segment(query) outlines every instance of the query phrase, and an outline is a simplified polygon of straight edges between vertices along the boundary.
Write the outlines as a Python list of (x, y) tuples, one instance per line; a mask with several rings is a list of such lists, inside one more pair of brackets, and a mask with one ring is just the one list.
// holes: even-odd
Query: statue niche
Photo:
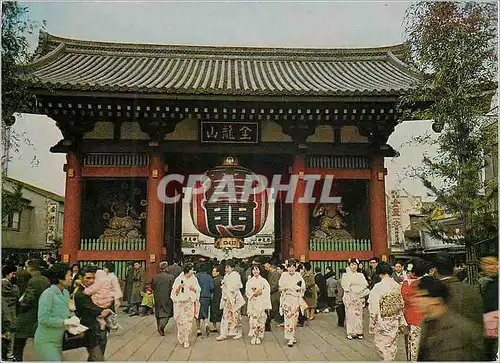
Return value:
[(99, 239), (108, 240), (137, 239), (142, 237), (140, 230), (141, 226), (141, 218), (137, 218), (137, 214), (129, 202), (121, 198), (120, 199), (111, 203), (110, 210), (114, 216), (110, 218), (109, 212), (103, 215), (103, 219), (109, 219), (107, 227)]
[(319, 225), (313, 228), (312, 235), (313, 238), (326, 238), (338, 240), (343, 240), (352, 239), (350, 233), (344, 228), (348, 225), (344, 221), (344, 217), (348, 214), (342, 208), (342, 204), (328, 204), (318, 203), (313, 210), (313, 218), (319, 218)]

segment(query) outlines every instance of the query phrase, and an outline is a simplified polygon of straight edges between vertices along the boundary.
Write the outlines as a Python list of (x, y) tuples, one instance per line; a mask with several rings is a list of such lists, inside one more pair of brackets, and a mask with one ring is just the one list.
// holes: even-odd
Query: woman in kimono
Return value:
[(363, 309), (365, 301), (365, 297), (369, 295), (368, 283), (362, 273), (357, 272), (359, 261), (356, 259), (350, 259), (346, 273), (342, 276), (341, 285), (344, 291), (343, 301), (345, 306), (346, 312), (347, 337), (350, 341), (355, 338), (362, 339), (363, 337)]
[(71, 276), (71, 270), (69, 264), (55, 263), (49, 271), (51, 286), (44, 291), (41, 295), (38, 304), (38, 324), (34, 338), (34, 344), (36, 352), (40, 361), (62, 361), (62, 349), (64, 332), (68, 327), (80, 325), (80, 320), (69, 309), (70, 296), (67, 288), (71, 286), (72, 281)]
[(393, 272), (391, 266), (386, 262), (379, 262), (376, 268), (376, 272), (382, 280), (375, 284), (369, 295), (368, 301), (370, 316), (370, 333), (374, 335), (374, 342), (378, 353), (382, 361), (394, 361), (397, 353), (397, 337), (401, 325), (406, 326), (406, 322), (403, 314), (403, 299), (400, 292), (400, 285), (389, 275)]
[(297, 266), (297, 262), (293, 259), (288, 260), (287, 271), (282, 273), (278, 284), (281, 293), (280, 304), (280, 314), (284, 316), (284, 337), (287, 341), (287, 345), (290, 347), (297, 343), (295, 336), (295, 332), (300, 310), (304, 313), (308, 306), (302, 298), (306, 288), (305, 283), (300, 273), (296, 272)]
[(175, 280), (171, 292), (171, 298), (174, 304), (174, 318), (176, 325), (178, 342), (184, 346), (184, 348), (189, 348), (189, 336), (195, 319), (197, 319), (199, 312), (199, 304), (200, 292), (201, 290), (194, 272), (193, 264), (187, 262), (183, 267), (183, 271)]
[(245, 301), (240, 291), (243, 287), (240, 274), (234, 270), (234, 261), (226, 261), (225, 270), (225, 275), (222, 281), (222, 296), (220, 304), (220, 307), (223, 311), (220, 334), (216, 339), (218, 341), (223, 341), (229, 336), (233, 336), (234, 341), (242, 338), (242, 328), (241, 309), (245, 303)]
[(261, 344), (261, 339), (263, 339), (267, 317), (266, 310), (271, 310), (270, 286), (266, 279), (262, 277), (263, 268), (259, 265), (253, 265), (251, 271), (252, 277), (247, 280), (245, 292), (248, 300), (247, 309), (247, 313), (249, 317), (249, 337), (251, 337), (251, 345)]

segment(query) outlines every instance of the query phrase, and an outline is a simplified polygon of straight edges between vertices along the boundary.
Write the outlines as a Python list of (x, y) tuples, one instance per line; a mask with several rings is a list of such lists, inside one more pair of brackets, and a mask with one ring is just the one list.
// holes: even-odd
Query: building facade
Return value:
[(62, 240), (63, 231), (64, 209), (64, 197), (18, 180), (3, 176), (2, 179), (2, 193), (4, 198), (8, 198), (15, 194), (16, 188), (20, 187), (22, 206), (19, 210), (13, 210), (9, 213), (3, 213), (2, 218), (2, 252), (4, 256), (12, 253), (17, 255), (22, 258), (28, 258), (37, 255), (43, 251), (57, 251)]
[(463, 242), (462, 229), (462, 224), (457, 218), (449, 216), (442, 216), (436, 220), (444, 226), (449, 231), (449, 235), (446, 240), (433, 236), (427, 229), (424, 222), (428, 215), (422, 214), (410, 215), (410, 228), (405, 232), (404, 253), (403, 258), (408, 259), (414, 256), (431, 256), (436, 253), (445, 251), (453, 255), (457, 265), (465, 262), (465, 246)]
[[(41, 33), (37, 59), (27, 67), (35, 78), (33, 88), (38, 98), (34, 111), (54, 118), (64, 137), (51, 151), (66, 154), (66, 211), (62, 252), (63, 259), (69, 261), (139, 260), (145, 264), (149, 276), (154, 275), (161, 260), (181, 258), (183, 253), (203, 254), (207, 243), (224, 249), (226, 256), (234, 256), (232, 250), (251, 244), (250, 238), (257, 239), (256, 255), (268, 254), (259, 244), (272, 244), (276, 258), (294, 257), (320, 264), (324, 261), (343, 263), (351, 257), (367, 260), (374, 255), (388, 258), (384, 158), (396, 155), (387, 140), (398, 121), (396, 106), (399, 96), (411, 87), (417, 76), (404, 64), (404, 46), (357, 49), (286, 49), (128, 44), (73, 40)], [(213, 237), (201, 228), (197, 231), (213, 238), (201, 243), (195, 233), (186, 235), (186, 202), (165, 204), (158, 197), (158, 192), (171, 196), (186, 191), (186, 182), (162, 184), (165, 176), (180, 175), (186, 179), (193, 174), (217, 175), (226, 160), (238, 160), (238, 167), (272, 180), (278, 174), (282, 183), (294, 182), (296, 193), (289, 199), (283, 190), (279, 190), (271, 212), (262, 223), (274, 230), (259, 239), (256, 234), (230, 241), (225, 237)], [(236, 230), (232, 219), (237, 217), (243, 230), (256, 215), (236, 215), (234, 205), (213, 209), (200, 202), (204, 214), (190, 214), (196, 227), (204, 217), (218, 231)], [(326, 183), (330, 196), (340, 198), (336, 203), (304, 202), (302, 198), (308, 192), (318, 199)], [(309, 175), (316, 175), (314, 187), (309, 189)]]
[(411, 229), (411, 215), (417, 215), (421, 213), (422, 205), (421, 197), (410, 195), (405, 189), (396, 189), (392, 190), (388, 190), (387, 197), (387, 209), (388, 231), (388, 241), (391, 259), (395, 260), (403, 258), (407, 258), (405, 250), (405, 232)]

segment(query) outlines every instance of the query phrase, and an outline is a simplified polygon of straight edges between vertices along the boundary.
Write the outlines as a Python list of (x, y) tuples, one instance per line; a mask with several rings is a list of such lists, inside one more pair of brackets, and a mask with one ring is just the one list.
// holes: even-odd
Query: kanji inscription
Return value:
[(202, 143), (258, 143), (259, 135), (259, 124), (256, 122), (223, 122), (201, 121), (200, 124), (200, 139)]

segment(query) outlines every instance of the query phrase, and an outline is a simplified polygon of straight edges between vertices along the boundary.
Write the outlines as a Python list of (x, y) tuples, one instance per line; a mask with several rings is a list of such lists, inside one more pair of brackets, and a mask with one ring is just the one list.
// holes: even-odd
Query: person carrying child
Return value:
[[(93, 303), (99, 307), (105, 309), (110, 308), (114, 301), (113, 287), (107, 273), (103, 270), (100, 269), (96, 271), (94, 284), (84, 289), (83, 292), (86, 295), (90, 295)], [(114, 330), (118, 329), (118, 324), (116, 318), (116, 314), (112, 313), (105, 318), (101, 316), (96, 317), (98, 322), (99, 322), (101, 330), (105, 330), (108, 327)], [(77, 285), (78, 282), (74, 281)]]

